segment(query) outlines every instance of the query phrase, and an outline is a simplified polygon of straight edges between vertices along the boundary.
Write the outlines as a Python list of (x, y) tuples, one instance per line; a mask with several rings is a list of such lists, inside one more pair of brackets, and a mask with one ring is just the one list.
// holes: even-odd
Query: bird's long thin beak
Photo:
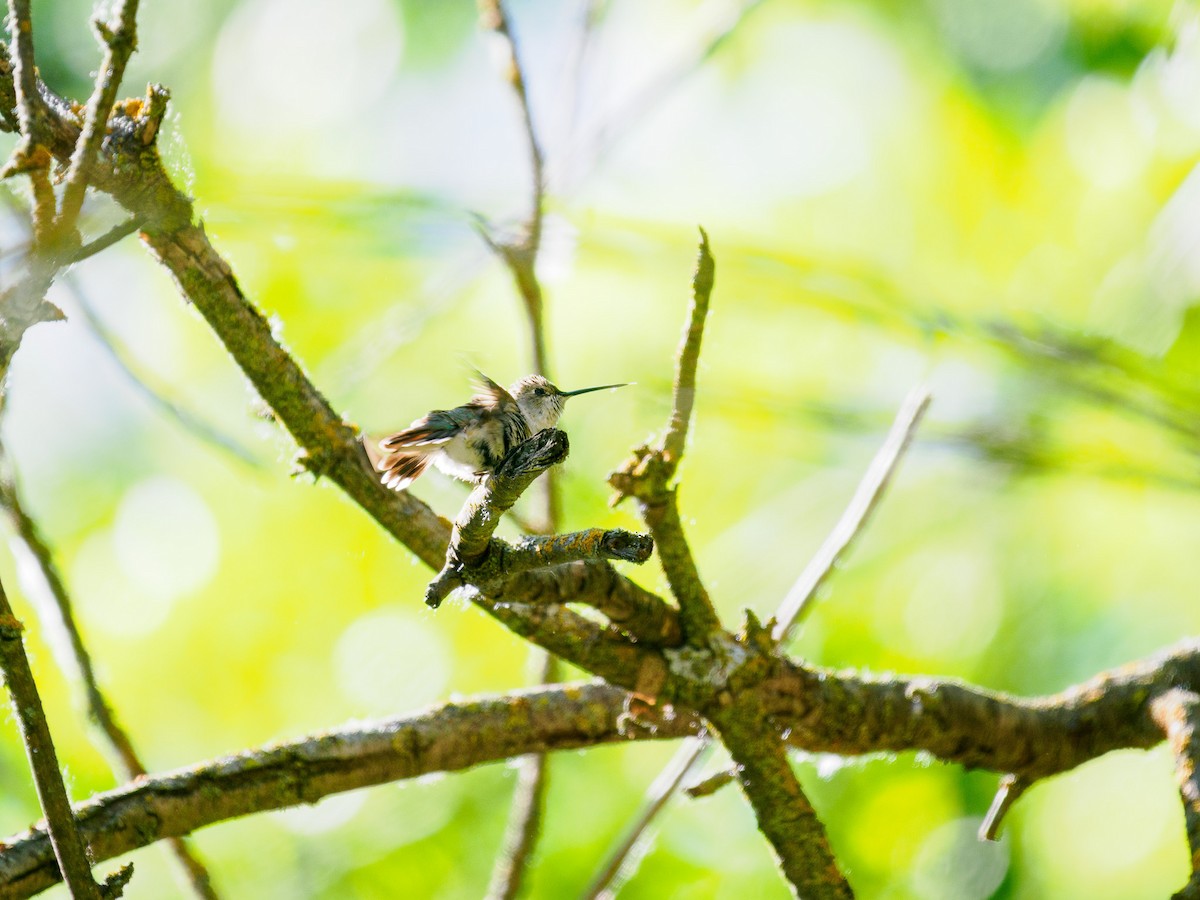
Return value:
[(622, 383), (620, 384), (611, 384), (581, 389), (573, 391), (567, 391), (561, 392), (562, 396), (567, 397), (579, 395), (591, 392), (622, 387), (628, 385), (628, 383)]

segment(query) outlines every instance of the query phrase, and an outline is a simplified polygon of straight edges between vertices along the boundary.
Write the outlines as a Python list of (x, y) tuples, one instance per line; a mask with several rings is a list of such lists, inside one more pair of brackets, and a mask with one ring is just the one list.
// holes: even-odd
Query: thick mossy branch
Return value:
[(781, 869), (791, 885), (795, 896), (817, 900), (851, 898), (853, 894), (835, 859), (824, 828), (791, 767), (784, 743), (755, 702), (740, 698), (738, 702), (710, 716), (735, 765), (735, 777), (755, 811), (758, 826), (774, 850)]
[(489, 474), (471, 493), (455, 521), (447, 556), (452, 554), (464, 563), (471, 564), (484, 555), (503, 514), (509, 510), (536, 479), (553, 465), (563, 462), (569, 454), (569, 441), (565, 432), (555, 429), (545, 429), (516, 447), (503, 459), (495, 472)]
[(1058, 694), (1037, 698), (1020, 698), (954, 681), (929, 678), (871, 677), (782, 661), (778, 672), (761, 685), (765, 706), (780, 725), (791, 729), (789, 742), (810, 751), (852, 755), (884, 751), (922, 749), (946, 761), (1018, 776), (1031, 782), (1063, 772), (1111, 751), (1126, 748), (1150, 749), (1163, 741), (1163, 731), (1152, 719), (1150, 701), (1176, 687), (1200, 693), (1200, 639), (1191, 639), (1160, 655), (1107, 672)]
[[(638, 674), (648, 667), (660, 669), (663, 665), (659, 652), (651, 646), (635, 643), (615, 628), (606, 628), (562, 605), (530, 604), (523, 599), (526, 595), (525, 589), (510, 592), (507, 581), (485, 594), (480, 593), (472, 600), (511, 631), (581, 668), (627, 690), (638, 690)], [(535, 573), (543, 578), (547, 573)]]
[[(620, 727), (627, 695), (615, 687), (592, 683), (539, 688), (445, 704), (411, 716), (361, 723), (147, 778), (93, 797), (78, 807), (79, 826), (97, 861), (220, 821), (260, 811), (314, 803), (329, 794), (441, 772), (456, 771), (529, 753), (581, 748), (628, 740), (680, 738), (694, 733), (701, 727), (695, 718), (681, 714), (654, 718), (654, 733), (624, 733)], [(0, 897), (27, 897), (54, 884), (60, 878), (45, 830), (40, 826), (0, 843)]]
[(653, 550), (653, 540), (650, 536), (617, 529), (609, 530), (595, 528), (567, 534), (544, 536), (529, 536), (514, 544), (501, 545), (501, 569), (506, 574), (551, 567), (577, 561), (597, 559), (618, 560), (641, 564), (648, 560)]

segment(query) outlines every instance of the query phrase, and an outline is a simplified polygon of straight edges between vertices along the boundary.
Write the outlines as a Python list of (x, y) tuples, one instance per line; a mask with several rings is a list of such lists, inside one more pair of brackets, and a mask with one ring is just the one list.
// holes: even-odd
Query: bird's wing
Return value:
[(467, 405), (473, 407), (493, 411), (499, 411), (506, 408), (517, 409), (516, 401), (506, 389), (478, 370), (475, 369), (477, 393), (472, 398)]
[(471, 412), (462, 406), (451, 410), (434, 410), (416, 420), (407, 428), (381, 440), (379, 446), (383, 451), (392, 452), (408, 448), (431, 447), (447, 443), (471, 420)]

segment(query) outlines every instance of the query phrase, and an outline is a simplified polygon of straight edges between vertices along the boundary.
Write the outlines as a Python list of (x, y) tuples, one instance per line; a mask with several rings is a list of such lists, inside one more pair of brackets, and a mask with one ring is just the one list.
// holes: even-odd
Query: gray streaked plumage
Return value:
[(379, 442), (380, 455), (372, 460), (384, 485), (402, 491), (422, 474), (430, 463), (451, 476), (473, 482), (495, 469), (512, 449), (538, 432), (556, 425), (569, 396), (624, 385), (607, 385), (564, 393), (542, 376), (530, 375), (521, 378), (507, 390), (481, 373), (477, 373), (480, 381), (478, 393), (465, 404), (449, 410), (433, 410), (415, 421), (407, 428)]

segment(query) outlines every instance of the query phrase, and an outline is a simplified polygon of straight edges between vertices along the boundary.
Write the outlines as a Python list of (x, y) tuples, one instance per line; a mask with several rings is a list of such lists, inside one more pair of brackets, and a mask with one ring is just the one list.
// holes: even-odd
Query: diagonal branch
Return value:
[(862, 532), (884, 493), (931, 400), (929, 392), (923, 388), (917, 388), (910, 392), (898, 412), (886, 438), (867, 469), (843, 515), (785, 597), (776, 615), (775, 641), (785, 643), (809, 610), (817, 593), (857, 537)]
[(100, 900), (100, 889), (91, 876), (91, 868), (65, 787), (45, 715), (24, 647), (22, 635), (24, 627), (14, 615), (2, 586), (0, 586), (0, 665), (18, 723), (33, 777), (38, 798), (44, 812), (53, 856), (73, 897), (89, 900)]
[(76, 264), (114, 245), (130, 235), (140, 230), (143, 224), (141, 217), (135, 215), (116, 225), (103, 234), (85, 244), (81, 245), (71, 258), (71, 264)]
[(598, 900), (602, 897), (614, 897), (628, 878), (633, 874), (648, 843), (644, 836), (651, 823), (665, 807), (687, 775), (699, 762), (713, 744), (702, 736), (685, 741), (648, 789), (641, 809), (617, 840), (607, 859), (582, 896), (584, 900)]
[(582, 142), (586, 156), (580, 168), (584, 175), (598, 167), (618, 143), (636, 130), (640, 123), (656, 110), (668, 96), (717, 53), (765, 0), (745, 0), (739, 4), (714, 4), (704, 7), (717, 12), (705, 26), (695, 45), (669, 62), (618, 109), (599, 123)]
[[(120, 115), (112, 117), (112, 132), (101, 148), (91, 182), (145, 221), (142, 240), (176, 280), (184, 297), (201, 313), (238, 366), (300, 447), (300, 465), (333, 481), (388, 532), (434, 570), (443, 565), (451, 524), (407, 492), (392, 492), (380, 484), (352, 427), (336, 414), (293, 357), (278, 342), (266, 317), (246, 299), (226, 261), (213, 249), (202, 227), (194, 223), (191, 201), (171, 183), (146, 132), (156, 120)], [(550, 596), (625, 613), (656, 605), (666, 612), (645, 617), (661, 622), (661, 641), (668, 644), (679, 630), (668, 604), (615, 571), (605, 562), (587, 562), (519, 576), (506, 585), (507, 596), (521, 601)], [(43, 103), (37, 112), (50, 150), (60, 161), (70, 158), (82, 127), (70, 105), (39, 84)], [(13, 82), (0, 77), (0, 113), (17, 108)], [(0, 76), (11, 74), (5, 46), (0, 45)], [(529, 631), (536, 631), (537, 623), (529, 622)]]
[[(0, 504), (12, 520), (17, 538), (32, 560), (42, 578), (59, 627), (66, 636), (71, 655), (71, 663), (76, 670), (90, 716), (99, 727), (119, 763), (112, 768), (123, 778), (132, 779), (147, 775), (147, 770), (136, 751), (127, 733), (118, 722), (112, 708), (100, 687), (91, 659), (73, 614), (73, 604), (54, 559), (52, 551), (43, 538), (37, 525), (24, 508), (12, 477), (2, 477), (0, 481)], [(197, 896), (212, 900), (217, 896), (211, 885), (211, 877), (207, 869), (181, 836), (168, 840), (169, 848), (186, 875)], [(40, 616), (44, 626), (48, 626), (48, 611), (43, 611)]]
[(68, 275), (59, 283), (74, 296), (75, 306), (72, 312), (78, 311), (83, 321), (90, 327), (106, 355), (136, 393), (198, 440), (225, 453), (252, 469), (261, 469), (264, 465), (250, 449), (233, 436), (222, 431), (179, 403), (171, 399), (161, 387), (151, 384), (145, 372), (137, 372), (126, 351), (98, 314), (76, 278)]

